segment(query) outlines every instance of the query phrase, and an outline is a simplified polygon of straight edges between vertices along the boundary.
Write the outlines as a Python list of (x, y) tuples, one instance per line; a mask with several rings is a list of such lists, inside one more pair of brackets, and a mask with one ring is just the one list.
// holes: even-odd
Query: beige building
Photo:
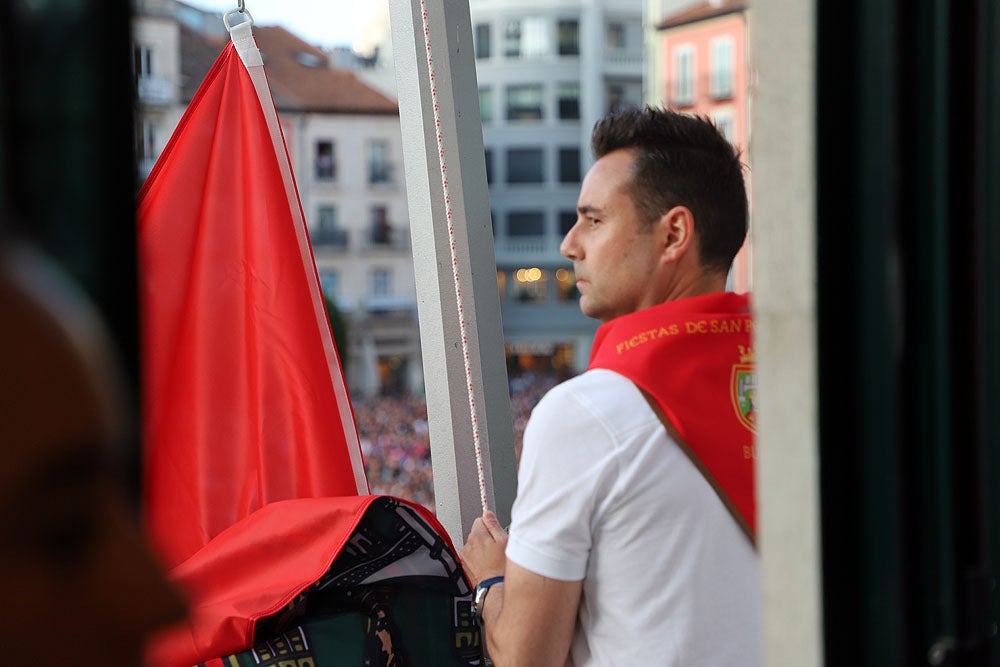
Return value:
[[(264, 58), (266, 72), (288, 147), (323, 289), (345, 315), (350, 333), (344, 365), (352, 395), (364, 396), (387, 392), (421, 392), (422, 384), (415, 292), (404, 183), (398, 110), (396, 102), (358, 79), (352, 71), (331, 66), (331, 54), (305, 42), (281, 27), (255, 26), (254, 34)], [(133, 29), (136, 77), (138, 87), (137, 142), (141, 177), (148, 174), (206, 73), (228, 40), (221, 16), (206, 13), (173, 0), (138, 0)]]

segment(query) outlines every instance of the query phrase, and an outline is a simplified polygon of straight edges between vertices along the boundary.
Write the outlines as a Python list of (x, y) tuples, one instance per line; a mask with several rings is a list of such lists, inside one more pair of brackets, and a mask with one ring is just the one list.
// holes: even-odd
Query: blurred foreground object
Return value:
[(159, 570), (134, 524), (113, 463), (126, 439), (118, 359), (113, 355), (101, 321), (65, 277), (30, 249), (0, 249), (0, 435), (3, 451), (0, 463), (0, 586), (6, 598), (0, 614), (0, 645), (5, 665), (59, 666), (77, 664), (130, 667), (140, 664), (145, 637), (160, 626), (179, 619), (184, 605)]

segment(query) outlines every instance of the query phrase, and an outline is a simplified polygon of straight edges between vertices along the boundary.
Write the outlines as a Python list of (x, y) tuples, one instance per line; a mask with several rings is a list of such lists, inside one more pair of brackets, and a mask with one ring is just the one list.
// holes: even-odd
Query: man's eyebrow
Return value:
[(585, 215), (601, 214), (603, 210), (598, 207), (591, 205), (585, 204), (577, 207), (578, 214)]

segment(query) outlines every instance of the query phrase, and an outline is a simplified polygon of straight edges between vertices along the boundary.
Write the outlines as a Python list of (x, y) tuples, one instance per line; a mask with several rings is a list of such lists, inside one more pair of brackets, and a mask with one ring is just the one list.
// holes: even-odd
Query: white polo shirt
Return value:
[(578, 667), (601, 665), (684, 667), (754, 667), (761, 664), (757, 552), (703, 476), (674, 442), (633, 383), (612, 371), (598, 369), (586, 372), (552, 389), (535, 408), (526, 429), (520, 466), (518, 495), (513, 508), (507, 557), (524, 568), (550, 578), (568, 581), (584, 580), (579, 617), (567, 665)]

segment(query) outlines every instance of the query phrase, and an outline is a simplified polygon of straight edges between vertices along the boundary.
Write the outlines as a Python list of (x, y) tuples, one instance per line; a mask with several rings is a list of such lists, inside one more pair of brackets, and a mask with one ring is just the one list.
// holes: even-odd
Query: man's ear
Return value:
[(668, 263), (673, 263), (678, 261), (688, 253), (694, 251), (695, 245), (695, 222), (693, 214), (687, 206), (675, 206), (663, 214), (658, 222), (663, 240), (663, 260)]

